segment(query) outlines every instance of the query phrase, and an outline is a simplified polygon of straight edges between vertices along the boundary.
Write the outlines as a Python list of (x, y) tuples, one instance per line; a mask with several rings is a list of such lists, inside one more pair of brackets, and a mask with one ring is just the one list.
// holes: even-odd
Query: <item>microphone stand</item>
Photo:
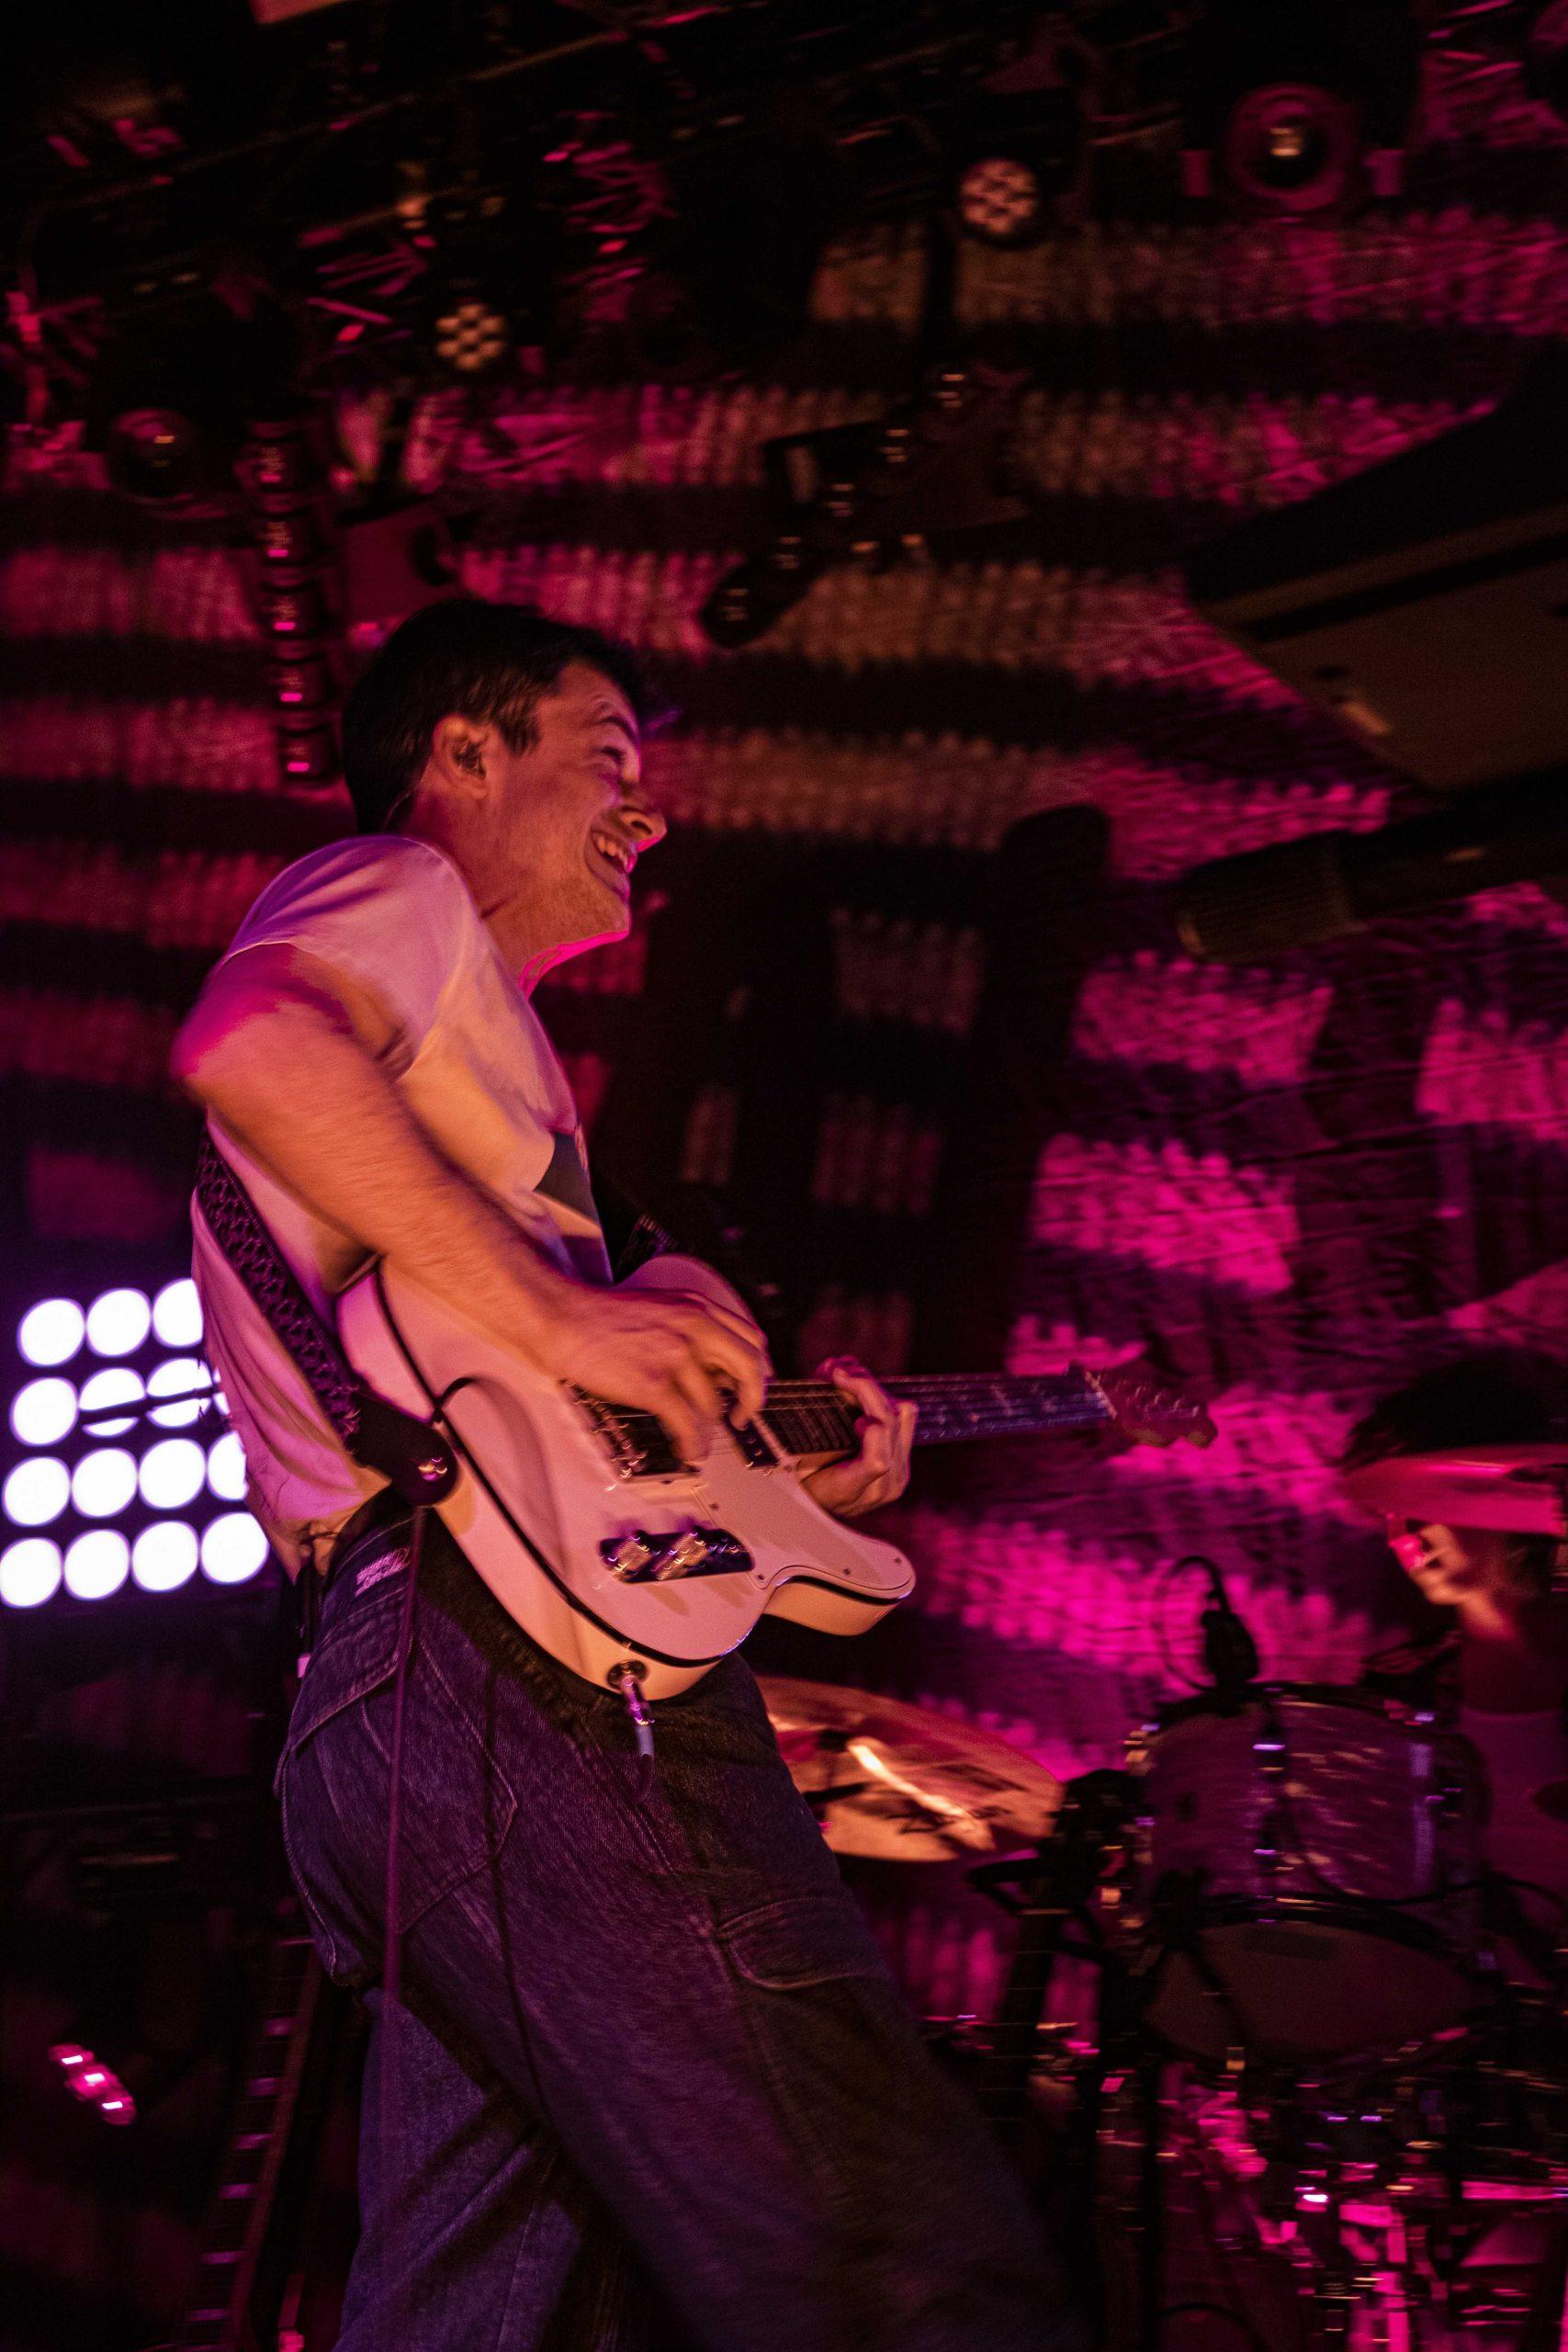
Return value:
[(1201, 1614), (1203, 1661), (1224, 1713), (1235, 1713), (1256, 1688), (1261, 1662), (1254, 1637), (1232, 1601), (1224, 1580), (1214, 1562), (1202, 1555), (1185, 1555), (1174, 1565), (1173, 1574), (1189, 1566), (1201, 1568), (1209, 1582), (1211, 1595)]
[[(1028, 2086), (1039, 2047), (1042, 2018), (1055, 1965), (1071, 1923), (1090, 1924), (1090, 1905), (1111, 1856), (1126, 1840), (1137, 1792), (1131, 1777), (1123, 1770), (1101, 1767), (1067, 1782), (1063, 1806), (1050, 1833), (1028, 1854), (978, 1866), (966, 1872), (967, 1883), (1017, 1918), (1018, 1936), (978, 2087), (980, 2109), (1010, 2154), (1021, 2155), (1029, 2108)], [(1107, 2300), (1094, 2223), (1105, 2078), (1128, 2033), (1134, 2008), (1122, 1982), (1125, 1968), (1111, 1946), (1100, 1945), (1092, 1957), (1099, 1973), (1098, 2026), (1093, 2061), (1077, 2066), (1073, 2114), (1066, 2143), (1070, 2188), (1064, 2221), (1070, 2271), (1098, 2328), (1104, 2325)]]
[[(1162, 1917), (1163, 1959), (1145, 1984), (1133, 2028), (1134, 2064), (1129, 2070), (1135, 2083), (1143, 2132), (1138, 2196), (1137, 2292), (1137, 2352), (1160, 2352), (1164, 2342), (1165, 2246), (1165, 2199), (1162, 2095), (1167, 2052), (1143, 2017), (1165, 1965), (1179, 1951), (1210, 1992), (1235, 2016), (1228, 1994), (1203, 1953), (1196, 1909), (1199, 1882), (1190, 1876), (1181, 1883), (1155, 1891), (1154, 1908)], [(1204, 1571), (1210, 1593), (1201, 1613), (1203, 1661), (1221, 1712), (1232, 1716), (1258, 1696), (1259, 1654), (1254, 1637), (1234, 1604), (1215, 1562), (1194, 1553), (1174, 1562), (1172, 1573), (1192, 1566)]]

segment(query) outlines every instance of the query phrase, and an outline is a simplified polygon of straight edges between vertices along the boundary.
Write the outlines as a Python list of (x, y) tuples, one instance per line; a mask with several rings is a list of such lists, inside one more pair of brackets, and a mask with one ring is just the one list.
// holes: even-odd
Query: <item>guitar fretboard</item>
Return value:
[[(890, 1379), (884, 1384), (897, 1401), (914, 1403), (919, 1410), (914, 1441), (925, 1444), (1095, 1426), (1111, 1419), (1111, 1408), (1096, 1386), (1077, 1372), (1038, 1375), (937, 1374)], [(854, 1448), (857, 1408), (832, 1382), (790, 1381), (769, 1384), (762, 1418), (772, 1437), (789, 1453), (841, 1453)]]

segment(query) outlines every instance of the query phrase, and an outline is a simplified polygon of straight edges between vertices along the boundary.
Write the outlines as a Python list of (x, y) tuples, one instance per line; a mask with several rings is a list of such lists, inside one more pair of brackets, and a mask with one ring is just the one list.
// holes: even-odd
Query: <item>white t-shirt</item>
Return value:
[[(610, 1272), (589, 1182), (581, 1128), (565, 1072), (537, 1017), (501, 955), (457, 867), (430, 845), (396, 835), (366, 835), (331, 845), (295, 863), (262, 893), (239, 929), (224, 962), (262, 945), (292, 945), (367, 989), (395, 1027), (384, 1063), (413, 1116), (449, 1162), (463, 1171), (568, 1272), (605, 1283)], [(247, 1459), (251, 1505), (291, 1575), (311, 1558), (323, 1567), (333, 1534), (383, 1482), (347, 1461), (298, 1373), (193, 1206), (194, 1274), (202, 1303), (207, 1344)], [(213, 1120), (213, 1142), (235, 1170), (310, 1300), (330, 1318), (332, 1300), (367, 1263), (366, 1255), (281, 1187)]]

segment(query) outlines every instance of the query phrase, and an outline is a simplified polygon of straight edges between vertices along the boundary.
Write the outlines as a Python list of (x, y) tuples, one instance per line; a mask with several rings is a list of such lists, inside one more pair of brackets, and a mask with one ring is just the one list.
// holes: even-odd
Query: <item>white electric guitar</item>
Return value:
[[(829, 1517), (801, 1487), (799, 1471), (855, 1449), (855, 1407), (828, 1382), (773, 1382), (760, 1424), (720, 1431), (700, 1463), (680, 1462), (657, 1418), (548, 1380), (379, 1263), (337, 1300), (339, 1338), (354, 1370), (384, 1397), (440, 1428), (459, 1459), (460, 1478), (437, 1510), (447, 1529), (504, 1608), (535, 1642), (591, 1683), (621, 1687), (628, 1670), (650, 1700), (687, 1689), (771, 1611), (835, 1634), (863, 1632), (913, 1589), (914, 1572), (902, 1553)], [(1115, 1424), (1141, 1442), (1207, 1443), (1214, 1432), (1203, 1410), (1136, 1370), (1031, 1376), (946, 1375), (889, 1380), (891, 1394), (918, 1404), (917, 1443)], [(676, 1290), (740, 1307), (731, 1286), (698, 1261), (668, 1254), (642, 1266), (625, 1287)]]

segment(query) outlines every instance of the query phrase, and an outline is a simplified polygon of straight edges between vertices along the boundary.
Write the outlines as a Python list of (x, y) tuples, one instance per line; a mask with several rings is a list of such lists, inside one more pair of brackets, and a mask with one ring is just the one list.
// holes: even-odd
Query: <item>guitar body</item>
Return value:
[[(600, 1688), (629, 1665), (650, 1700), (675, 1696), (741, 1642), (763, 1613), (777, 1613), (838, 1634), (863, 1632), (913, 1589), (911, 1564), (890, 1544), (856, 1533), (818, 1508), (801, 1486), (794, 1458), (754, 1437), (750, 1460), (740, 1441), (725, 1430), (695, 1466), (640, 1467), (615, 1411), (543, 1376), (381, 1263), (373, 1268), (338, 1299), (338, 1335), (353, 1369), (372, 1389), (423, 1419), (436, 1419), (459, 1457), (460, 1478), (437, 1512), (466, 1556), (519, 1627), (566, 1668)], [(731, 1287), (701, 1262), (670, 1254), (640, 1267), (625, 1287), (696, 1293), (720, 1305), (741, 1306)]]

